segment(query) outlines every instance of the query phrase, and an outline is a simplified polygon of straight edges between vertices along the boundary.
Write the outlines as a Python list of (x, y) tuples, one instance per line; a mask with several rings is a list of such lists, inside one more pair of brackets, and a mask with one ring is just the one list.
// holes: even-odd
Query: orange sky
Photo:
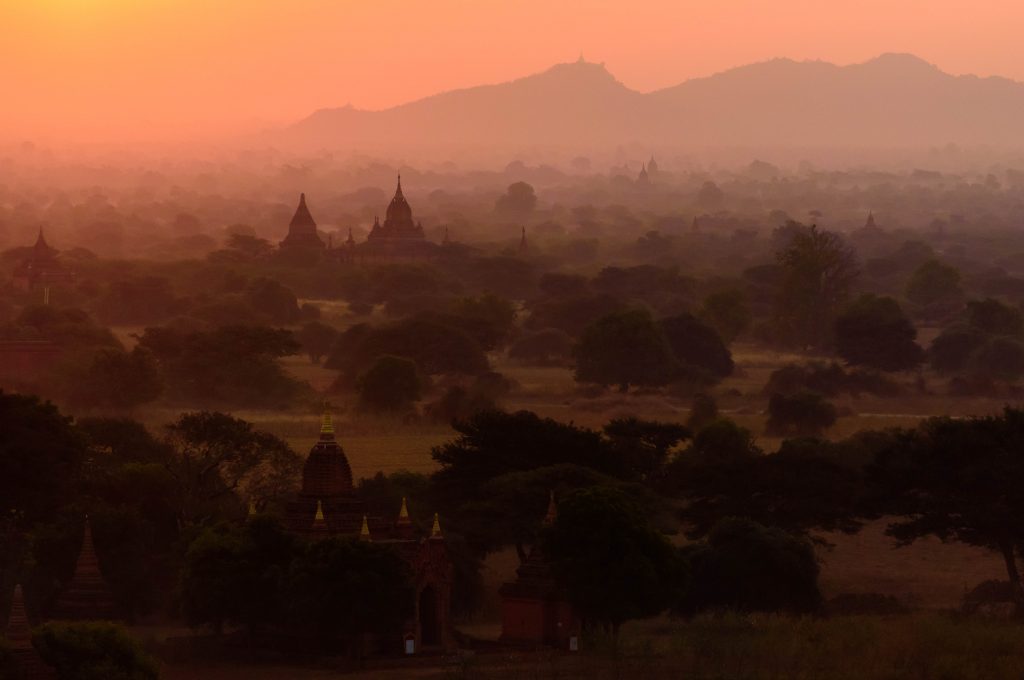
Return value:
[(0, 139), (105, 141), (213, 135), (296, 119), (320, 107), (352, 104), (365, 108), (385, 107), (451, 88), (510, 79), (585, 55), (590, 61), (603, 61), (627, 86), (647, 91), (745, 63), (781, 56), (847, 63), (863, 61), (884, 52), (912, 52), (952, 73), (1000, 74), (1024, 81), (1024, 51), (1020, 41), (1024, 3), (1014, 0), (647, 0), (73, 0), (0, 0)]

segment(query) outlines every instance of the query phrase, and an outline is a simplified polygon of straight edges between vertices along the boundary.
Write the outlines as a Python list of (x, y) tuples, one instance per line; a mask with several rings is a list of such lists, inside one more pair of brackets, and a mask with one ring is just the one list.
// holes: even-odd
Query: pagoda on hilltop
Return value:
[(30, 627), (21, 586), (15, 585), (10, 611), (4, 634), (9, 645), (10, 657), (14, 672), (14, 678), (21, 680), (48, 680), (57, 678), (55, 671), (43, 661), (32, 643)]
[(454, 629), (451, 620), (451, 603), (453, 567), (437, 514), (429, 535), (421, 535), (413, 524), (404, 497), (395, 517), (380, 517), (370, 514), (364, 502), (355, 496), (351, 467), (344, 451), (337, 441), (331, 415), (325, 414), (322, 419), (319, 438), (311, 449), (304, 465), (301, 491), (286, 504), (285, 523), (290, 530), (311, 540), (342, 536), (389, 546), (408, 563), (413, 574), (414, 614), (401, 631), (395, 631), (394, 640), (413, 641), (415, 650), (430, 648), (450, 650), (455, 647)]
[(326, 248), (318, 233), (317, 226), (306, 204), (305, 194), (301, 192), (298, 205), (289, 225), (289, 230), (287, 236), (280, 244), (280, 248), (284, 251), (321, 251)]
[(63, 589), (55, 604), (51, 613), (50, 619), (78, 621), (89, 620), (118, 620), (117, 608), (112, 594), (100, 571), (99, 564), (92, 538), (91, 525), (88, 517), (85, 518), (82, 543), (73, 576)]
[[(502, 603), (502, 641), (519, 644), (541, 644), (559, 648), (567, 648), (570, 638), (578, 634), (579, 622), (564, 588), (557, 582), (547, 558), (539, 544), (535, 542), (526, 558), (517, 569), (515, 581), (503, 585), (499, 591)], [(542, 524), (545, 529), (552, 526), (557, 518), (557, 507), (553, 491), (549, 498), (548, 508)]]
[(42, 227), (38, 233), (37, 239), (28, 256), (18, 264), (14, 271), (13, 280), (16, 287), (27, 291), (42, 288), (47, 289), (54, 285), (71, 283), (74, 279), (74, 275), (60, 260), (59, 251), (49, 246), (45, 238)]

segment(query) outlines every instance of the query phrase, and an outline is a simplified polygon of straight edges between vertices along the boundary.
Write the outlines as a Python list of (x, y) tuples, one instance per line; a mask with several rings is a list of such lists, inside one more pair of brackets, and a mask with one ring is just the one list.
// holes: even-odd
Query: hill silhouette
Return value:
[(730, 146), (915, 147), (948, 144), (1020, 146), (1024, 141), (1024, 84), (1003, 78), (949, 75), (913, 55), (887, 54), (862, 64), (840, 66), (818, 61), (799, 62), (780, 59), (745, 66), (645, 94), (627, 88), (602, 65), (583, 61), (557, 65), (544, 72), (504, 83), (450, 91), (385, 110), (369, 112), (348, 107), (321, 110), (272, 136), (276, 143), (294, 147), (379, 149), (436, 147), (505, 149), (535, 147), (579, 149), (632, 143), (676, 147)]

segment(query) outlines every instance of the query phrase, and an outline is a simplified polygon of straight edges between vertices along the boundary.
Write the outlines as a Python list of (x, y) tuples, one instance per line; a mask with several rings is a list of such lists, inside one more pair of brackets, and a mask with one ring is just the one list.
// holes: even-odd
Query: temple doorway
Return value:
[(419, 599), (419, 618), (421, 641), (421, 647), (440, 645), (440, 628), (438, 622), (437, 594), (433, 587), (428, 586), (421, 591)]

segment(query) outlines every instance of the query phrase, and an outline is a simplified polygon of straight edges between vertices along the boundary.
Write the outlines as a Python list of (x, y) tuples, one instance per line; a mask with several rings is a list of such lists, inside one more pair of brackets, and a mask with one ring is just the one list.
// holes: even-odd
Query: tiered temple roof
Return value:
[(304, 193), (302, 193), (297, 207), (289, 226), (288, 236), (280, 244), (282, 249), (324, 250), (325, 246), (317, 231), (317, 225), (307, 207)]
[(59, 283), (66, 283), (74, 279), (74, 274), (61, 263), (59, 256), (59, 252), (47, 244), (42, 227), (38, 233), (37, 239), (28, 257), (19, 264), (14, 273), (15, 284), (27, 290)]

